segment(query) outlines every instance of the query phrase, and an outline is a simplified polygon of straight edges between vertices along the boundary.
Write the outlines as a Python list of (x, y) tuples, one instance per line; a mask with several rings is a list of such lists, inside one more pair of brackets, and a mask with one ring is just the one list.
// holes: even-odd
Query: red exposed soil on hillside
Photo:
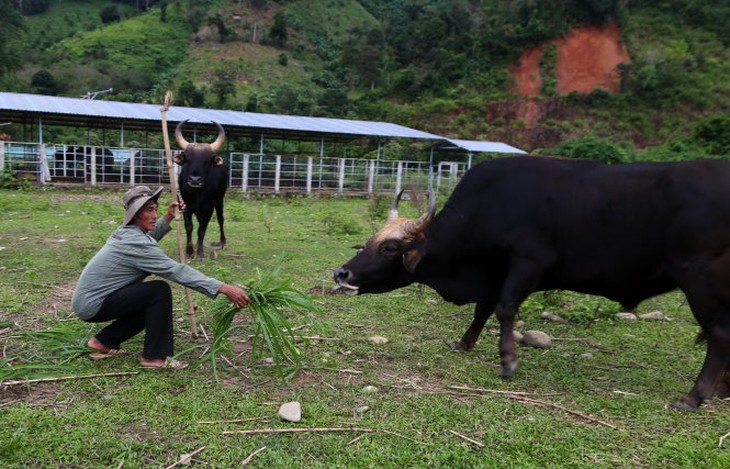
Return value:
[[(613, 24), (602, 28), (594, 26), (575, 28), (566, 37), (551, 41), (537, 48), (525, 50), (521, 57), (519, 65), (510, 66), (510, 70), (515, 79), (516, 93), (529, 99), (539, 95), (542, 79), (539, 62), (544, 49), (551, 44), (555, 44), (557, 48), (556, 76), (557, 82), (556, 89), (559, 94), (567, 94), (574, 91), (580, 93), (589, 93), (597, 89), (601, 89), (611, 92), (618, 92), (620, 84), (619, 64), (630, 63), (630, 58), (620, 39), (620, 28)], [(524, 118), (530, 124), (534, 123), (538, 110), (536, 104), (531, 99), (531, 103), (526, 106)]]

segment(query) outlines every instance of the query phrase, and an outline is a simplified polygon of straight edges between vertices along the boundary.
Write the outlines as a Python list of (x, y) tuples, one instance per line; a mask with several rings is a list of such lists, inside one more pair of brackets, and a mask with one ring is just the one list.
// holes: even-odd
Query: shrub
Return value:
[(539, 153), (550, 156), (560, 156), (572, 158), (583, 158), (596, 160), (609, 164), (621, 163), (629, 160), (631, 155), (627, 150), (605, 138), (589, 137), (578, 139), (563, 142), (553, 148), (543, 150)]
[(695, 141), (706, 149), (708, 153), (718, 155), (726, 155), (730, 154), (730, 116), (726, 114), (720, 114), (705, 119), (699, 122), (695, 128), (693, 133), (693, 137)]
[(29, 190), (31, 188), (31, 184), (29, 180), (24, 178), (20, 178), (16, 177), (16, 173), (8, 169), (4, 169), (0, 174), (0, 188), (5, 189), (17, 189), (25, 191)]
[(324, 225), (325, 231), (329, 235), (353, 235), (360, 234), (362, 230), (357, 221), (353, 217), (348, 214), (331, 210), (327, 210), (322, 214), (321, 219), (322, 224)]

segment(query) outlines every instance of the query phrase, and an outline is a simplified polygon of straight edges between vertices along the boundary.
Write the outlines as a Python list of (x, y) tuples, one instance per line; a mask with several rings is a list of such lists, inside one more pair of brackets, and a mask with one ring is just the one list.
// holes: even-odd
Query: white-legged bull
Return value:
[[(182, 167), (179, 177), (180, 194), (187, 207), (183, 213), (186, 235), (186, 251), (188, 256), (196, 255), (199, 260), (204, 260), (204, 239), (206, 231), (214, 210), (217, 217), (220, 234), (220, 243), (213, 243), (223, 249), (225, 245), (223, 203), (229, 180), (228, 166), (222, 157), (217, 154), (225, 140), (225, 133), (223, 127), (219, 124), (214, 122), (218, 129), (218, 135), (213, 143), (195, 143), (187, 142), (183, 136), (182, 131), (184, 124), (188, 121), (182, 121), (177, 126), (175, 132), (175, 138), (178, 145), (183, 152), (175, 156), (174, 161)], [(194, 250), (192, 242), (193, 214), (198, 221), (197, 242)]]

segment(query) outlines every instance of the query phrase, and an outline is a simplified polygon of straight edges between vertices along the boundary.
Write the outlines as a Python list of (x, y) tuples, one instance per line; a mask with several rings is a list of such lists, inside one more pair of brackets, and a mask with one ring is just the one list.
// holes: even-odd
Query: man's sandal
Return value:
[(93, 360), (99, 360), (107, 358), (114, 357), (126, 354), (126, 350), (120, 349), (109, 349), (106, 353), (97, 351), (89, 354), (89, 358)]
[(181, 370), (188, 367), (187, 363), (180, 361), (171, 357), (167, 357), (163, 363), (154, 365), (145, 364), (141, 364), (141, 367), (147, 369), (160, 369)]

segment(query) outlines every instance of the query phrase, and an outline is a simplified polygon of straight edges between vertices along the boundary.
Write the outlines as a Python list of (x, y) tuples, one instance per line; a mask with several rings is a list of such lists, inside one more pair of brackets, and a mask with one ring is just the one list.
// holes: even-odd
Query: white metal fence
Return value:
[[(231, 153), (228, 159), (230, 170), (230, 187), (245, 193), (272, 193), (276, 194), (299, 193), (311, 194), (325, 192), (344, 194), (357, 194), (394, 193), (402, 189), (425, 190), (429, 187), (429, 178), (433, 176), (433, 184), (438, 191), (451, 189), (467, 169), (467, 164), (462, 162), (441, 162), (431, 167), (428, 162), (414, 161), (392, 161), (312, 156), (296, 156)], [(0, 171), (7, 169), (35, 180), (42, 184), (51, 183), (79, 184), (86, 186), (131, 186), (137, 184), (157, 185), (169, 183), (164, 151), (160, 149), (116, 148), (85, 146), (32, 144), (17, 142), (0, 142)]]

